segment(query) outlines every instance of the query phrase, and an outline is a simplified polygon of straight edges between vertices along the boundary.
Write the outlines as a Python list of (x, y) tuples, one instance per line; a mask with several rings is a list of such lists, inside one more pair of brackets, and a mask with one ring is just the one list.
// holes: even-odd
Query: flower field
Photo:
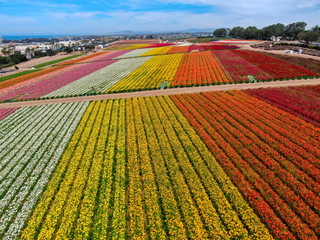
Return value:
[(320, 220), (319, 201), (320, 184), (319, 173), (320, 154), (319, 149), (319, 129), (312, 125), (245, 93), (237, 91), (228, 92), (222, 92), (175, 96), (171, 98), (187, 118), (230, 178), (250, 205), (266, 225), (274, 237), (278, 239), (316, 239), (320, 236), (319, 227)]
[(12, 113), (16, 110), (18, 109), (16, 108), (3, 108), (5, 109), (0, 109), (0, 121)]
[[(60, 88), (78, 79), (102, 68), (114, 62), (115, 61), (104, 61), (106, 60), (124, 53), (122, 52), (109, 52), (102, 54), (92, 54), (90, 58), (86, 56), (81, 58), (76, 61), (75, 60), (69, 61), (64, 63), (64, 66), (48, 68), (54, 70), (48, 73), (46, 71), (45, 74), (39, 74), (39, 76), (35, 76), (26, 78), (26, 80), (7, 87), (3, 89), (0, 89), (0, 101), (11, 99), (28, 99), (33, 98), (40, 97), (55, 90)], [(84, 62), (89, 60), (88, 59), (95, 62), (87, 64)], [(76, 63), (82, 63), (80, 64), (74, 64)]]
[[(266, 228), (233, 185), (230, 180), (169, 97), (147, 98), (94, 102), (89, 105), (58, 165), (22, 233), (22, 239), (44, 239), (53, 238), (76, 239), (86, 239), (90, 237), (95, 239), (118, 238), (143, 238), (147, 236), (153, 239), (192, 239), (243, 238), (272, 239)], [(12, 234), (8, 228), (7, 235)]]
[(161, 85), (165, 80), (166, 82), (167, 80), (169, 87), (175, 75), (181, 61), (184, 55), (182, 54), (172, 54), (174, 55), (153, 56), (150, 60), (146, 62), (134, 71), (128, 75), (116, 84), (112, 86), (108, 89), (108, 92), (120, 92), (136, 90), (155, 89), (159, 89)]
[[(0, 207), (0, 239), (135, 239), (139, 238), (162, 239), (318, 239), (320, 235), (320, 130), (315, 122), (305, 120), (295, 112), (269, 101), (266, 96), (273, 94), (279, 99), (293, 99), (316, 117), (317, 112), (310, 109), (319, 109), (319, 86), (311, 87), (293, 87), (277, 89), (219, 92), (111, 100), (80, 103), (57, 104), (0, 110)], [(130, 59), (124, 59), (111, 64), (107, 68)], [(169, 56), (159, 56), (153, 58), (163, 58)], [(185, 55), (181, 54), (181, 62)]]
[(320, 86), (314, 87), (297, 87), (279, 88), (251, 90), (247, 90), (246, 92), (258, 98), (266, 101), (271, 104), (276, 106), (290, 113), (314, 124), (320, 128), (320, 101), (319, 103), (320, 95)]
[(316, 76), (319, 75), (315, 73), (310, 70), (292, 64), (282, 60), (271, 57), (255, 51), (251, 51), (247, 50), (246, 51), (240, 50), (231, 50), (236, 54), (257, 66), (270, 75), (275, 79), (284, 78), (295, 78), (304, 76), (307, 77), (312, 76)]
[(307, 59), (294, 56), (288, 56), (277, 54), (270, 53), (266, 52), (268, 53), (263, 53), (271, 57), (277, 58), (288, 62), (294, 65), (297, 65), (310, 70), (318, 74), (320, 74), (320, 66), (319, 61), (311, 58), (307, 58)]
[(165, 54), (173, 48), (174, 47), (168, 46), (170, 47), (164, 47), (154, 48), (143, 54), (140, 56), (149, 56), (158, 55)]
[(212, 53), (220, 62), (225, 68), (231, 76), (234, 82), (242, 82), (248, 80), (248, 75), (251, 75), (255, 77), (255, 79), (262, 81), (265, 80), (272, 79), (272, 77), (257, 66), (242, 58), (233, 52), (231, 51), (212, 51)]
[[(95, 92), (100, 93), (104, 92), (112, 86), (130, 74), (136, 69), (149, 60), (152, 57), (143, 57), (133, 60), (129, 59), (125, 59), (117, 61), (101, 69), (83, 77), (48, 94), (44, 97), (64, 96), (89, 93), (93, 87)], [(106, 64), (103, 62), (99, 64)], [(110, 61), (107, 62), (110, 63)]]
[(75, 59), (35, 72), (8, 80), (0, 83), (0, 101), (16, 101), (43, 98), (65, 97), (79, 95), (125, 92), (159, 89), (165, 81), (168, 88), (198, 86), (221, 84), (250, 82), (249, 75), (260, 81), (264, 81), (309, 78), (319, 78), (319, 61), (313, 59), (310, 63), (293, 58), (274, 56), (246, 50), (236, 50), (234, 45), (212, 43), (199, 45), (177, 46), (153, 43), (152, 48), (143, 48), (132, 50), (120, 50), (104, 51)]
[(115, 59), (130, 58), (138, 57), (149, 51), (150, 51), (151, 48), (144, 48), (140, 49), (136, 49), (124, 54), (114, 58)]
[(204, 85), (210, 85), (220, 83), (228, 83), (229, 81), (220, 66), (216, 60), (210, 52), (198, 52), (194, 53), (190, 53), (184, 54), (176, 74), (175, 73), (174, 79), (171, 86), (183, 86)]
[(1, 150), (0, 157), (0, 218), (0, 238), (9, 239), (16, 239), (20, 234), (23, 227), (46, 186), (74, 132), (87, 107), (88, 103), (76, 103), (74, 104), (68, 104), (50, 105), (35, 107), (20, 108), (0, 122), (0, 146)]

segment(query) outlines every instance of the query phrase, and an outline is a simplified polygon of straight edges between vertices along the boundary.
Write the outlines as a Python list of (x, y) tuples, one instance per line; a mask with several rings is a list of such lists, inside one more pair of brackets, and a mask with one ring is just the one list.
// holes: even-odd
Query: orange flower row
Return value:
[(183, 58), (180, 64), (177, 72), (171, 86), (179, 86), (200, 85), (224, 83), (230, 82), (229, 81), (220, 66), (216, 60), (210, 52), (197, 52), (193, 53), (186, 53)]

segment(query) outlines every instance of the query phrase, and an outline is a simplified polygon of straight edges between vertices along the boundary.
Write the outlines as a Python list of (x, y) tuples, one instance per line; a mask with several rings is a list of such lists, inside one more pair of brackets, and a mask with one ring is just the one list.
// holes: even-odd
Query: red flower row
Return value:
[(295, 78), (303, 76), (316, 76), (317, 74), (309, 70), (303, 68), (272, 57), (267, 56), (261, 53), (255, 51), (243, 50), (230, 50), (245, 59), (256, 65), (263, 70), (269, 74), (274, 78)]
[[(175, 102), (210, 148), (217, 159), (254, 208), (258, 211), (261, 218), (277, 238), (291, 238), (292, 236), (280, 234), (279, 230), (285, 222), (293, 234), (299, 238), (305, 238), (316, 239), (320, 234), (318, 227), (320, 223), (319, 212), (320, 201), (318, 195), (319, 183), (308, 176), (310, 172), (305, 173), (297, 168), (297, 162), (308, 165), (315, 176), (319, 177), (318, 170), (305, 160), (309, 153), (292, 141), (285, 145), (286, 138), (271, 129), (276, 126), (266, 126), (260, 116), (250, 110), (250, 106), (240, 103), (232, 96), (226, 93), (194, 95), (172, 97)], [(267, 219), (264, 211), (259, 210), (258, 205), (249, 197), (253, 190), (246, 192), (249, 186), (253, 186), (257, 190), (255, 199), (262, 197), (261, 201), (270, 206), (272, 210)], [(314, 187), (304, 185), (300, 180), (305, 177), (315, 184)], [(239, 181), (239, 175), (247, 179), (249, 185), (245, 189), (243, 180)], [(277, 216), (273, 216), (275, 211), (281, 219), (277, 220)], [(269, 222), (271, 217), (278, 223)], [(232, 169), (231, 165), (239, 171)], [(293, 147), (295, 151), (289, 148)]]
[(231, 75), (235, 82), (241, 82), (249, 80), (248, 75), (252, 75), (258, 80), (263, 80), (272, 79), (272, 77), (268, 74), (253, 64), (243, 58), (242, 58), (236, 54), (230, 51), (226, 50), (227, 51), (213, 51), (212, 54), (219, 59), (219, 60), (229, 73)]
[(268, 102), (290, 113), (300, 117), (305, 120), (311, 122), (319, 127), (320, 125), (320, 113), (319, 115), (320, 104), (319, 100), (320, 96), (319, 90), (318, 88), (315, 88), (315, 91), (309, 90), (308, 91), (303, 87), (297, 88), (266, 89), (259, 89), (247, 90), (246, 92), (250, 94)]

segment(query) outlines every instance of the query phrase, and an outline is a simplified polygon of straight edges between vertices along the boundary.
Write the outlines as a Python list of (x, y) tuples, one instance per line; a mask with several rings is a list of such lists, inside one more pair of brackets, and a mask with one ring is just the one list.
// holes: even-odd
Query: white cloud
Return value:
[(309, 10), (320, 4), (320, 0), (308, 0), (304, 1), (298, 0), (280, 0), (282, 1), (276, 0), (232, 0), (224, 1), (218, 0), (159, 0), (159, 2), (166, 3), (178, 3), (185, 4), (204, 5), (218, 7), (224, 9), (228, 12), (233, 13), (245, 13), (250, 14), (273, 13), (279, 14), (281, 13), (286, 14), (289, 12), (293, 12), (297, 8)]
[(5, 26), (9, 26), (11, 24), (15, 25), (16, 24), (29, 24), (36, 23), (36, 20), (34, 18), (30, 17), (28, 17), (12, 16), (8, 15), (0, 14), (0, 27), (1, 25)]
[(38, 1), (22, 0), (24, 1), (20, 1), (20, 5), (21, 4), (29, 5), (37, 7), (52, 8), (59, 8), (63, 9), (64, 8), (71, 9), (75, 9), (80, 8), (80, 6), (75, 4), (71, 4), (67, 3), (68, 4), (62, 4), (54, 3), (43, 1)]
[(98, 15), (103, 14), (101, 15), (106, 15), (105, 13), (97, 11), (93, 12), (74, 12), (70, 13), (64, 12), (49, 12), (48, 14), (54, 18), (59, 19), (85, 19), (92, 18)]

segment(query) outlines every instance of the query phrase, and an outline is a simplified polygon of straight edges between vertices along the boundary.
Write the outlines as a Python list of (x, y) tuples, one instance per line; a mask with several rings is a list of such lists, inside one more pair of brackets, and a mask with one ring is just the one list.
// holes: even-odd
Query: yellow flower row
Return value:
[[(221, 209), (222, 220), (225, 222), (228, 227), (230, 236), (235, 234), (233, 233), (238, 231), (237, 224), (232, 224), (233, 220), (228, 224), (228, 220), (233, 219), (232, 216), (234, 213), (230, 206), (235, 210), (242, 222), (247, 228), (249, 231), (249, 238), (252, 239), (273, 239), (272, 238), (268, 230), (253, 211), (248, 204), (243, 198), (224, 171), (212, 155), (195, 131), (190, 125), (188, 121), (179, 110), (169, 97), (165, 96), (163, 98), (169, 106), (176, 118), (178, 120), (197, 150), (212, 175), (207, 179), (212, 181), (216, 187), (216, 188), (210, 190), (216, 191), (220, 188), (225, 196), (222, 196), (221, 193), (216, 192), (217, 196), (217, 207)], [(195, 165), (200, 166), (198, 161)], [(195, 160), (200, 158), (191, 158)]]
[(118, 134), (119, 108), (119, 101), (117, 100), (113, 102), (112, 108), (112, 112), (108, 117), (106, 114), (106, 118), (109, 118), (110, 123), (107, 127), (109, 131), (106, 147), (105, 146), (104, 160), (101, 179), (101, 184), (99, 190), (99, 194), (96, 205), (96, 214), (93, 226), (93, 239), (108, 239), (108, 230), (110, 227), (109, 220), (110, 214), (111, 216), (110, 209), (112, 208), (112, 204), (111, 200), (112, 198), (113, 174), (114, 168)]
[(161, 115), (158, 116), (158, 111), (153, 107), (154, 99), (146, 98), (146, 104), (148, 108), (151, 120), (154, 126), (156, 126), (156, 134), (159, 141), (159, 145), (166, 164), (169, 175), (171, 179), (177, 200), (180, 204), (180, 207), (184, 218), (184, 222), (190, 238), (193, 239), (208, 239), (208, 233), (202, 221), (197, 207), (195, 203), (189, 188), (190, 187), (186, 181), (184, 174), (180, 171), (180, 166), (176, 158), (175, 153), (171, 146), (178, 143), (176, 142), (170, 142), (171, 140), (167, 135), (166, 130), (167, 126), (162, 122), (163, 120)]
[(143, 54), (140, 56), (148, 56), (159, 55), (168, 53), (173, 47), (158, 47), (154, 48)]
[(127, 226), (126, 217), (126, 156), (126, 142), (125, 135), (126, 131), (125, 114), (125, 99), (120, 100), (119, 112), (118, 135), (117, 142), (116, 163), (115, 176), (114, 185), (115, 183), (114, 198), (113, 214), (112, 221), (112, 239), (125, 239)]
[(164, 81), (168, 81), (168, 86), (170, 85), (175, 75), (181, 61), (183, 57), (183, 53), (181, 54), (177, 54), (161, 56), (156, 56), (152, 58), (124, 78), (113, 86), (109, 88), (107, 92), (118, 92), (122, 91), (135, 90), (150, 89), (159, 88)]
[(140, 160), (138, 157), (138, 149), (136, 137), (136, 130), (134, 124), (134, 116), (132, 106), (132, 102), (129, 100), (127, 100), (126, 105), (126, 113), (127, 135), (127, 155), (128, 183), (127, 187), (128, 191), (128, 215), (129, 229), (128, 234), (130, 238), (135, 239), (142, 239), (146, 238), (145, 227), (145, 222), (144, 218), (145, 214), (143, 207), (142, 185), (141, 182), (139, 165), (140, 167)]
[[(144, 199), (148, 221), (148, 225), (150, 233), (150, 238), (155, 239), (166, 239), (166, 235), (164, 231), (163, 224), (161, 217), (161, 212), (160, 207), (158, 203), (158, 191), (156, 186), (155, 177), (153, 173), (150, 156), (149, 154), (148, 145), (146, 137), (138, 100), (136, 98), (132, 100), (134, 112), (134, 117), (136, 132), (138, 148), (138, 155), (140, 162), (141, 179), (143, 184)], [(131, 101), (130, 99), (127, 101)]]
[(128, 46), (127, 46), (121, 49), (127, 50), (131, 50), (143, 48), (148, 47), (151, 45), (149, 44), (132, 44)]
[[(92, 116), (91, 113), (92, 113), (94, 104), (90, 104), (81, 121), (65, 152), (62, 157), (57, 168), (54, 173), (51, 180), (48, 185), (47, 188), (34, 211), (26, 227), (21, 236), (21, 239), (28, 239), (28, 240), (37, 238), (38, 233), (41, 228), (46, 214), (48, 210), (54, 199), (56, 192), (57, 192), (61, 182), (69, 177), (74, 173), (66, 169), (73, 168), (77, 168), (78, 162), (71, 160), (73, 158), (75, 150), (78, 148), (78, 144), (81, 144), (81, 135), (88, 134), (87, 127), (91, 127), (88, 124)], [(48, 236), (50, 234), (48, 231)]]
[[(202, 182), (219, 216), (222, 216), (221, 219), (222, 224), (225, 225), (228, 232), (228, 235), (232, 238), (248, 238), (248, 233), (241, 221), (221, 190), (218, 184), (213, 177), (211, 173), (204, 162), (197, 148), (195, 147), (188, 134), (188, 132), (191, 136), (197, 134), (195, 132), (191, 133), (185, 130), (189, 125), (185, 123), (182, 125), (177, 119), (175, 115), (179, 111), (168, 97), (159, 97), (158, 100), (161, 105), (165, 110), (167, 117), (178, 137), (182, 144), (184, 149), (188, 156), (190, 163), (186, 162), (187, 165), (191, 164), (197, 173), (199, 177), (199, 185), (201, 181)], [(207, 152), (207, 155), (212, 155)], [(225, 227), (221, 227), (222, 229)]]
[(100, 110), (101, 114), (98, 115), (104, 118), (101, 125), (99, 138), (96, 145), (94, 155), (92, 162), (92, 166), (88, 180), (87, 187), (84, 192), (84, 196), (80, 210), (79, 217), (78, 217), (74, 234), (74, 239), (88, 239), (90, 233), (95, 209), (96, 205), (96, 198), (98, 190), (100, 178), (103, 166), (106, 142), (108, 138), (108, 133), (110, 121), (111, 112), (113, 103), (113, 101), (103, 102), (103, 106)]
[[(186, 182), (189, 188), (194, 201), (194, 205), (198, 210), (203, 219), (203, 222), (208, 232), (208, 237), (215, 239), (229, 239), (230, 237), (227, 232), (217, 212), (206, 191), (205, 187), (202, 182), (198, 174), (195, 169), (190, 162), (186, 151), (184, 147), (187, 149), (190, 146), (183, 146), (179, 138), (184, 136), (177, 136), (182, 133), (175, 132), (176, 130), (172, 125), (172, 123), (167, 116), (169, 109), (164, 106), (163, 107), (157, 98), (153, 97), (151, 99), (156, 111), (161, 119), (162, 123), (165, 127), (164, 130), (167, 136), (168, 141), (173, 152), (176, 158), (175, 164), (180, 167)], [(204, 174), (201, 171), (200, 174)]]
[(88, 173), (87, 173), (90, 168), (94, 147), (99, 131), (102, 118), (98, 114), (100, 107), (100, 101), (94, 104), (93, 114), (92, 113), (79, 142), (77, 148), (74, 152), (71, 162), (76, 164), (69, 165), (67, 172), (61, 184), (58, 192), (56, 193), (54, 202), (52, 203), (49, 211), (47, 214), (38, 237), (38, 239), (47, 239), (49, 235), (53, 237), (57, 228), (56, 239), (67, 239), (72, 227), (81, 197), (82, 197), (83, 189), (85, 185)]
[(186, 239), (186, 230), (183, 223), (180, 215), (179, 208), (175, 195), (174, 189), (167, 171), (165, 160), (165, 156), (161, 155), (161, 149), (155, 131), (159, 130), (158, 129), (158, 125), (154, 126), (149, 115), (147, 106), (143, 98), (139, 98), (139, 103), (141, 110), (141, 115), (143, 119), (146, 137), (152, 164), (154, 169), (159, 190), (159, 198), (161, 199), (164, 217), (165, 217), (165, 222), (168, 229), (170, 239)]

